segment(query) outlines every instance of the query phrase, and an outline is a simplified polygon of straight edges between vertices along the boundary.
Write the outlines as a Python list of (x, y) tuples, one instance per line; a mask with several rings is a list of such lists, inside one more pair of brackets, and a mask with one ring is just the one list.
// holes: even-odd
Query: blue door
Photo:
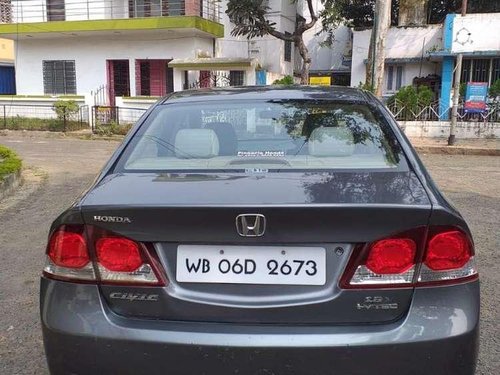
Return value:
[(15, 77), (15, 70), (13, 66), (0, 66), (0, 95), (11, 95), (16, 94)]

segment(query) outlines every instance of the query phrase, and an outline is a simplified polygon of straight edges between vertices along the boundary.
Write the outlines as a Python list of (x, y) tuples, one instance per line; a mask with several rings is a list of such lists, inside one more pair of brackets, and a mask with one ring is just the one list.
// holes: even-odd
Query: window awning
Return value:
[[(418, 63), (421, 61), (426, 61), (428, 57), (424, 56), (423, 58), (421, 57), (409, 57), (389, 58), (385, 58), (385, 64), (394, 64), (413, 63)], [(368, 59), (364, 59), (364, 64), (368, 64)]]
[(215, 71), (224, 70), (245, 70), (251, 68), (256, 68), (258, 65), (258, 60), (254, 58), (223, 58), (219, 57), (213, 58), (202, 58), (180, 59), (174, 59), (167, 64), (171, 68), (176, 68), (186, 70), (217, 70)]
[(500, 50), (481, 51), (459, 52), (455, 52), (447, 50), (440, 50), (442, 51), (437, 51), (429, 52), (429, 56), (434, 57), (443, 57), (456, 56), (461, 53), (463, 56), (472, 57), (493, 57), (500, 56)]

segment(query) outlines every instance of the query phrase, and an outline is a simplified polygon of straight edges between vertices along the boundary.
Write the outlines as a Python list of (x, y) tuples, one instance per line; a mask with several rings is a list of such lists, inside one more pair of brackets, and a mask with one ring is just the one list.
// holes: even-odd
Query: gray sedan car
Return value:
[(385, 107), (369, 93), (351, 88), (290, 87), (217, 88), (176, 93), (158, 102), (138, 122), (104, 168), (91, 188), (53, 222), (49, 235), (46, 263), (41, 280), (41, 318), (46, 355), (51, 374), (147, 374), (333, 375), (474, 374), (478, 348), (479, 288), (472, 237), (462, 217), (438, 190), (409, 143)]

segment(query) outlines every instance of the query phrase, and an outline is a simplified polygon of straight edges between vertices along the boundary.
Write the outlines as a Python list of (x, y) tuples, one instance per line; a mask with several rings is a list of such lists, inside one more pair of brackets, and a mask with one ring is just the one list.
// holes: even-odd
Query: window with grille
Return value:
[(63, 0), (46, 0), (47, 18), (48, 21), (64, 21), (65, 19), (65, 1)]
[(43, 63), (43, 72), (44, 94), (76, 94), (76, 81), (75, 60), (45, 60)]
[(397, 66), (396, 69), (396, 85), (395, 89), (398, 90), (402, 87), (403, 83), (403, 66)]
[(394, 67), (392, 66), (388, 66), (387, 69), (387, 89), (388, 91), (392, 91), (394, 78)]
[(150, 77), (151, 71), (150, 62), (148, 61), (141, 61), (140, 64), (140, 95), (149, 96), (151, 95), (151, 84)]
[(496, 58), (492, 60), (492, 68), (491, 79), (491, 83), (493, 83), (497, 80), (500, 79), (500, 58)]
[[(285, 40), (284, 43), (284, 61), (289, 62), (291, 62), (292, 54), (292, 42), (287, 40)], [(285, 32), (285, 35), (289, 36), (293, 35), (291, 33), (287, 32)]]
[(0, 23), (12, 23), (12, 9), (11, 0), (0, 0)]
[(387, 68), (387, 91), (397, 91), (401, 88), (403, 84), (403, 80), (404, 68), (402, 65), (397, 66), (393, 65), (388, 65)]
[(478, 82), (488, 82), (490, 59), (476, 59), (473, 61), (473, 65), (471, 71), (472, 74), (471, 81)]
[(491, 86), (496, 80), (500, 79), (500, 58), (481, 58), (479, 59), (464, 59), (462, 64), (461, 81), (462, 83), (473, 82), (488, 82)]
[(230, 71), (230, 77), (229, 75), (230, 82), (230, 86), (243, 86), (244, 84), (244, 71)]
[(185, 14), (185, 1), (183, 0), (167, 1), (169, 0), (128, 0), (129, 16), (130, 18), (147, 17), (172, 16), (179, 16)]

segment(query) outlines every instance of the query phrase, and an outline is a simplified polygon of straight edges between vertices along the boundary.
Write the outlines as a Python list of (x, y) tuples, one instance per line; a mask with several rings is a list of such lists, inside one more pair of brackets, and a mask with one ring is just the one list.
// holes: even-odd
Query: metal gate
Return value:
[(185, 89), (209, 88), (210, 87), (226, 87), (231, 86), (231, 78), (229, 72), (220, 72), (204, 71), (200, 71), (200, 76), (198, 81), (192, 82), (187, 82), (185, 85)]

